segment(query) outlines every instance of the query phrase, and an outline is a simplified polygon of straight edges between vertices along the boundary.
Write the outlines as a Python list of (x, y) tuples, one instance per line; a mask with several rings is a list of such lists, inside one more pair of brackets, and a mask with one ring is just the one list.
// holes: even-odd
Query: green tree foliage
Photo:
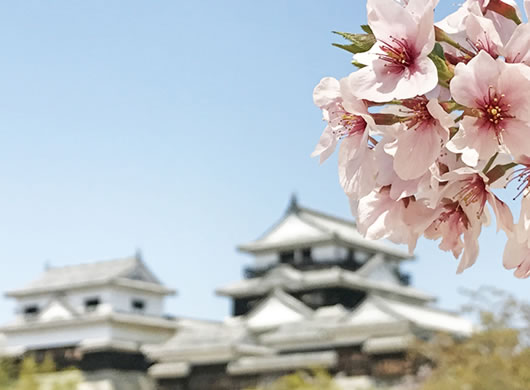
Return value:
[(303, 371), (281, 377), (272, 383), (255, 388), (245, 390), (340, 390), (340, 388), (335, 385), (330, 375), (323, 370), (314, 370), (310, 373)]
[(51, 356), (46, 355), (43, 361), (39, 363), (31, 356), (26, 357), (20, 362), (16, 362), (10, 359), (4, 359), (0, 360), (0, 390), (76, 390), (81, 377), (80, 372), (73, 369), (58, 371)]
[(14, 387), (14, 389), (19, 390), (29, 390), (38, 389), (39, 385), (37, 380), (36, 375), (39, 371), (39, 366), (36, 362), (34, 358), (28, 357), (22, 361), (18, 378)]
[(477, 332), (467, 339), (457, 340), (447, 335), (439, 335), (432, 340), (419, 346), (418, 351), (434, 363), (434, 368), (427, 380), (420, 388), (426, 390), (530, 390), (530, 303), (518, 301), (505, 292), (490, 288), (483, 288), (476, 292), (468, 292), (472, 302), (464, 308), (479, 317), (481, 325)]
[(11, 385), (16, 374), (16, 370), (15, 365), (13, 361), (9, 359), (0, 359), (0, 390), (7, 389)]

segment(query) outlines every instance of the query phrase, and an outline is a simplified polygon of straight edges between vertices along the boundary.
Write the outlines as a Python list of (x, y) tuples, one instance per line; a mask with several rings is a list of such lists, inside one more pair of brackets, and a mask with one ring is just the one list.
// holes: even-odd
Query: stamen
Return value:
[(408, 129), (412, 128), (419, 124), (427, 124), (434, 120), (427, 108), (428, 99), (424, 96), (419, 96), (412, 99), (406, 99), (402, 101), (402, 105), (409, 110), (399, 110), (404, 114), (405, 114), (403, 122), (406, 123)]
[(505, 186), (505, 188), (513, 181), (518, 181), (519, 183), (516, 188), (519, 192), (517, 194), (513, 199), (514, 201), (524, 193), (523, 197), (529, 196), (530, 192), (530, 166), (524, 165), (524, 166), (513, 171), (509, 178)]
[(470, 222), (466, 214), (458, 202), (451, 202), (447, 203), (443, 206), (444, 210), (439, 216), (435, 222), (434, 229), (437, 230), (442, 223), (446, 223), (451, 219), (456, 218), (458, 225), (463, 225), (464, 229), (468, 229), (470, 225)]
[(360, 133), (364, 132), (366, 128), (366, 122), (363, 117), (356, 115), (352, 114), (345, 110), (342, 104), (338, 104), (336, 111), (331, 112), (332, 116), (338, 117), (337, 124), (340, 125), (338, 129), (334, 129), (332, 132), (336, 137), (340, 139)]
[(508, 118), (513, 118), (515, 117), (509, 114), (510, 104), (505, 103), (505, 94), (499, 94), (491, 84), (488, 88), (488, 94), (481, 100), (476, 101), (481, 116), (495, 132), (499, 144), (502, 144), (502, 132), (504, 131), (504, 127), (500, 126), (502, 121)]
[(496, 59), (499, 55), (496, 44), (491, 41), (486, 32), (484, 32), (484, 39), (478, 38), (476, 42), (471, 41), (468, 37), (466, 40), (471, 47), (474, 52), (478, 54), (482, 50), (488, 53), (492, 58)]
[(485, 205), (487, 198), (486, 184), (482, 178), (478, 175), (473, 175), (472, 177), (465, 180), (463, 185), (459, 192), (455, 195), (455, 199), (456, 199), (463, 203), (467, 206), (469, 206), (473, 203), (479, 202), (479, 208), (477, 212), (477, 216), (479, 219), (484, 210)]
[(386, 62), (385, 66), (390, 73), (400, 73), (407, 67), (411, 66), (413, 64), (415, 55), (412, 48), (406, 40), (392, 37), (390, 37), (390, 42), (381, 41), (380, 49), (385, 53), (378, 55), (380, 59)]

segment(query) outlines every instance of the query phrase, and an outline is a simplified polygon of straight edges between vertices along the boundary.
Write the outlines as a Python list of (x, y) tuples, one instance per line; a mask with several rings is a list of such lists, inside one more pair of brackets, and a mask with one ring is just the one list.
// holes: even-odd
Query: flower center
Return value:
[(444, 210), (439, 216), (435, 222), (434, 230), (438, 230), (440, 224), (445, 223), (454, 223), (458, 226), (462, 226), (466, 230), (469, 228), (470, 224), (469, 220), (466, 214), (458, 202), (449, 202), (443, 205)]
[(358, 115), (355, 115), (345, 110), (341, 104), (339, 104), (336, 111), (332, 112), (333, 115), (336, 116), (336, 123), (337, 127), (332, 131), (335, 136), (339, 138), (343, 138), (364, 132), (367, 124), (363, 117)]
[(390, 37), (390, 42), (381, 41), (380, 49), (385, 53), (383, 54), (379, 54), (380, 59), (386, 62), (385, 66), (389, 73), (400, 73), (407, 67), (411, 66), (414, 61), (414, 54), (412, 49), (406, 39), (401, 39)]
[(496, 44), (491, 41), (486, 32), (484, 32), (484, 39), (479, 38), (476, 42), (472, 42), (471, 40), (467, 39), (468, 42), (474, 51), (478, 54), (482, 50), (488, 53), (492, 58), (496, 59), (499, 55)]
[(403, 120), (409, 130), (419, 124), (427, 124), (434, 120), (427, 108), (428, 100), (424, 96), (420, 96), (412, 99), (406, 99), (402, 101), (402, 105), (409, 110), (404, 110), (400, 111), (406, 115)]
[(510, 104), (508, 104), (504, 101), (505, 95), (497, 92), (493, 86), (489, 86), (488, 91), (488, 95), (484, 97), (482, 101), (477, 101), (482, 117), (489, 123), (490, 127), (493, 127), (498, 138), (500, 137), (500, 133), (504, 130), (502, 121), (508, 118), (515, 118), (509, 114)]
[(485, 205), (487, 198), (486, 184), (482, 178), (478, 175), (474, 175), (470, 178), (465, 180), (460, 190), (454, 197), (467, 206), (478, 202), (479, 208), (477, 212), (477, 217), (481, 216), (484, 210)]

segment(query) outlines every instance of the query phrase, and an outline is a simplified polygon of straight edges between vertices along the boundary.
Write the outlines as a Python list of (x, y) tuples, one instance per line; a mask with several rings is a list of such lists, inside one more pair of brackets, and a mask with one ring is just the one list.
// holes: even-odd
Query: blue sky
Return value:
[[(214, 297), (214, 288), (239, 279), (250, 258), (235, 251), (236, 244), (256, 238), (282, 215), (292, 191), (298, 193), (301, 204), (342, 216), (349, 216), (348, 202), (338, 185), (335, 158), (321, 166), (309, 156), (323, 128), (320, 111), (312, 104), (312, 88), (326, 75), (341, 77), (352, 71), (349, 55), (330, 45), (339, 40), (330, 31), (358, 31), (358, 25), (365, 23), (364, 1), (193, 1), (30, 1), (9, 1), (0, 3), (0, 220), (0, 290), (16, 289), (42, 271), (46, 262), (56, 266), (126, 256), (141, 248), (146, 262), (167, 284), (179, 290), (179, 295), (168, 302), (168, 313), (205, 318), (222, 318), (230, 312), (227, 299)], [(530, 282), (517, 280), (500, 265), (504, 236), (490, 228), (482, 236), (479, 263), (459, 277), (455, 275), (457, 263), (448, 253), (438, 251), (435, 242), (423, 240), (419, 243), (416, 261), (404, 267), (413, 274), (413, 285), (440, 296), (440, 305), (455, 309), (462, 301), (457, 289), (490, 284), (524, 297)], [(13, 304), (3, 298), (0, 302), (0, 322), (12, 316)], [(456, 8), (453, 1), (441, 0), (440, 16)]]

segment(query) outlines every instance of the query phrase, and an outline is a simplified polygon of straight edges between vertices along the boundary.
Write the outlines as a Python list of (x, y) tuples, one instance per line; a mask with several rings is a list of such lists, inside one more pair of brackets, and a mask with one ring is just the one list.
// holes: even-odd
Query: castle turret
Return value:
[(74, 365), (86, 371), (109, 369), (146, 371), (148, 365), (139, 347), (146, 343), (162, 343), (174, 334), (176, 322), (164, 317), (164, 300), (166, 296), (174, 294), (174, 290), (165, 287), (146, 266), (138, 253), (134, 257), (63, 267), (49, 267), (38, 277), (24, 287), (7, 292), (7, 296), (16, 300), (16, 317), (0, 329), (5, 336), (4, 355), (19, 356), (30, 353), (40, 356), (51, 353), (59, 366)]
[(396, 247), (385, 242), (375, 242), (364, 239), (357, 230), (354, 222), (300, 206), (293, 197), (281, 219), (256, 240), (239, 246), (239, 250), (252, 256), (252, 263), (245, 271), (245, 278), (217, 289), (217, 294), (231, 298), (233, 303), (232, 316), (222, 322), (201, 326), (181, 327), (169, 342), (144, 349), (156, 363), (150, 370), (160, 389), (221, 390), (250, 387), (274, 377), (300, 369), (322, 367), (341, 377), (364, 383), (388, 383), (412, 372), (413, 368), (407, 363), (406, 352), (415, 338), (427, 338), (440, 330), (464, 338), (472, 332), (471, 323), (455, 314), (432, 307), (435, 297), (411, 287), (408, 277), (401, 272), (400, 264), (412, 257)]

